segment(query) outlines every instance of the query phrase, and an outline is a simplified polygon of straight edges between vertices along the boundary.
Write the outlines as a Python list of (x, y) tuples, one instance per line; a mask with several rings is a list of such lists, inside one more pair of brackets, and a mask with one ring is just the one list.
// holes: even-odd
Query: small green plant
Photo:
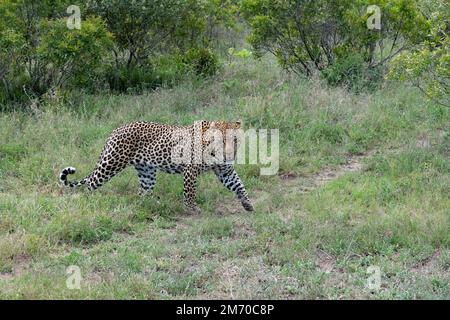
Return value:
[(228, 54), (234, 56), (242, 58), (248, 58), (252, 56), (253, 55), (252, 51), (249, 50), (244, 48), (245, 49), (243, 49), (236, 51), (235, 48), (232, 47), (228, 49)]

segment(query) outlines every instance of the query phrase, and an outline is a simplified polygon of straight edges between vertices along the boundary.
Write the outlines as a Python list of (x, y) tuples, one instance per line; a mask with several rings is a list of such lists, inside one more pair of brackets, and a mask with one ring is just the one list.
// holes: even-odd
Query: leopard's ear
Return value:
[(242, 120), (239, 120), (235, 122), (237, 128), (241, 128)]

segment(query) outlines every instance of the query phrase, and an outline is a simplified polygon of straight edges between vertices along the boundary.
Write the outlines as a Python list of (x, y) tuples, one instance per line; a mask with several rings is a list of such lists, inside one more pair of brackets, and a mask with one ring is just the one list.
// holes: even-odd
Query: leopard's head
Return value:
[[(239, 133), (241, 128), (241, 121), (232, 122), (218, 121), (202, 121), (203, 147), (210, 146), (212, 140), (210, 136), (219, 135), (222, 139), (221, 143), (223, 146), (223, 159), (224, 163), (231, 163), (235, 160), (240, 141), (239, 137)], [(214, 151), (212, 151), (212, 152), (214, 156)]]

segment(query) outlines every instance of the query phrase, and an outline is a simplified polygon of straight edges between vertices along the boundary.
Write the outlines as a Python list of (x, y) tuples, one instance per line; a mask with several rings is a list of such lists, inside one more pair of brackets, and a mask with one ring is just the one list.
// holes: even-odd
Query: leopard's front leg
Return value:
[(234, 165), (220, 165), (215, 168), (214, 171), (216, 175), (219, 179), (222, 184), (228, 189), (236, 194), (242, 205), (246, 211), (253, 211), (254, 209), (252, 204), (248, 197), (247, 193), (243, 184), (240, 178), (237, 174), (233, 166)]
[(191, 214), (196, 214), (200, 213), (200, 209), (196, 206), (196, 195), (197, 179), (201, 171), (195, 166), (190, 165), (185, 168), (183, 173), (184, 177), (184, 202), (186, 213)]

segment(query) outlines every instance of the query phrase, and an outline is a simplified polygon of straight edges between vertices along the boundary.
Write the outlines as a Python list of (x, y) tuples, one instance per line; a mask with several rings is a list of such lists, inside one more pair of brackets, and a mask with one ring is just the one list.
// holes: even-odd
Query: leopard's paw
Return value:
[(242, 201), (242, 205), (246, 211), (254, 211), (254, 208), (252, 204), (249, 200), (244, 200), (246, 201)]
[(201, 209), (196, 206), (185, 206), (185, 211), (184, 209), (185, 214), (192, 215), (197, 215), (201, 213)]

